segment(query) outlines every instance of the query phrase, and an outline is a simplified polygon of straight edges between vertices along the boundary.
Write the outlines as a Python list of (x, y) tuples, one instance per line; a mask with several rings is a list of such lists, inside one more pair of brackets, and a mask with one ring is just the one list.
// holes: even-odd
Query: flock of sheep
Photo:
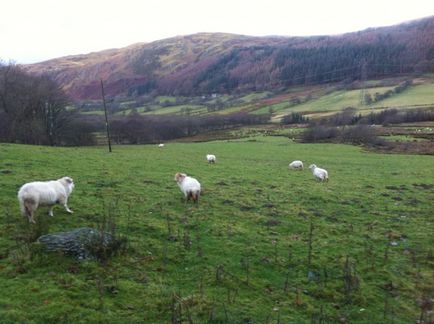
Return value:
[[(29, 222), (35, 223), (34, 214), (39, 206), (49, 206), (49, 215), (53, 217), (53, 206), (59, 204), (63, 206), (68, 213), (74, 213), (69, 208), (67, 204), (68, 198), (74, 188), (74, 183), (72, 178), (68, 177), (64, 177), (57, 180), (32, 182), (24, 184), (18, 191), (18, 199), (22, 215), (28, 218)], [(201, 186), (198, 180), (183, 173), (177, 172), (174, 179), (185, 197), (186, 201), (192, 200), (194, 202), (198, 202), (201, 190)], [(317, 167), (314, 163), (308, 167), (317, 181), (328, 181), (328, 172), (324, 169)], [(303, 161), (296, 160), (289, 164), (289, 169), (296, 170), (303, 170)], [(212, 154), (207, 154), (206, 158), (209, 163), (216, 163), (216, 156)], [(164, 144), (160, 144), (159, 147), (164, 147)]]

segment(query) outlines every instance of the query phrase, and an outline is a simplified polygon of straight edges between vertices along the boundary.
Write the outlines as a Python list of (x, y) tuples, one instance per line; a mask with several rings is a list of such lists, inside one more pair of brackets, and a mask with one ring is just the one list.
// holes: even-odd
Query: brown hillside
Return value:
[(417, 68), (423, 66), (432, 66), (434, 55), (434, 16), (390, 27), (370, 29), (358, 32), (334, 36), (292, 37), (255, 37), (218, 33), (205, 33), (171, 38), (150, 43), (139, 43), (124, 48), (107, 50), (83, 55), (74, 55), (23, 66), (25, 70), (34, 73), (51, 75), (74, 99), (81, 100), (100, 98), (99, 81), (104, 79), (107, 95), (114, 96), (141, 95), (148, 93), (179, 95), (197, 95), (205, 93), (262, 90), (267, 90), (298, 83), (320, 83), (359, 78), (361, 61), (368, 66), (368, 75), (373, 77), (390, 74), (413, 72)]

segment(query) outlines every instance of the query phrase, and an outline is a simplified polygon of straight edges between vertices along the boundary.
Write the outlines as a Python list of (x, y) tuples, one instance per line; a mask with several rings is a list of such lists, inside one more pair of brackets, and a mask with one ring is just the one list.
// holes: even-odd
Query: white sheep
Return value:
[(289, 169), (299, 170), (303, 170), (303, 162), (298, 160), (296, 160), (292, 162), (288, 165)]
[(54, 180), (42, 182), (41, 181), (26, 183), (20, 188), (17, 195), (22, 215), (28, 217), (29, 222), (36, 223), (33, 216), (39, 206), (49, 206), (49, 215), (53, 217), (53, 207), (56, 203), (62, 205), (68, 213), (74, 213), (67, 207), (67, 200), (74, 188), (73, 178), (68, 177), (64, 177), (57, 180)]
[(207, 154), (206, 157), (207, 161), (210, 163), (214, 163), (216, 162), (216, 158), (215, 155), (211, 154)]
[(328, 181), (328, 173), (325, 169), (319, 168), (314, 164), (313, 164), (309, 166), (309, 168), (312, 172), (315, 178), (319, 181)]
[(165, 145), (162, 143), (161, 142), (158, 146), (159, 148), (163, 148)]
[(175, 180), (183, 193), (187, 201), (191, 198), (194, 202), (198, 202), (201, 190), (201, 186), (199, 182), (194, 178), (190, 177), (183, 173), (182, 173), (177, 172), (175, 176)]

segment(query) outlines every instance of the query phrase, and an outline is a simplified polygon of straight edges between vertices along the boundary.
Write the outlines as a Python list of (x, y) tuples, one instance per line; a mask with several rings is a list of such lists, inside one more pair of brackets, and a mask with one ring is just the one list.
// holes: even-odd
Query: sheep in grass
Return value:
[(157, 146), (160, 148), (164, 148), (165, 145), (162, 143), (161, 143)]
[(215, 155), (211, 154), (207, 154), (206, 157), (207, 161), (210, 163), (214, 163), (216, 162), (216, 158)]
[(313, 164), (309, 166), (309, 168), (316, 179), (316, 180), (321, 181), (328, 181), (328, 173), (325, 169), (319, 168), (314, 164)]
[(292, 162), (288, 165), (289, 169), (294, 170), (303, 170), (303, 162), (298, 160), (296, 160)]
[(174, 179), (177, 183), (180, 189), (183, 193), (185, 197), (186, 201), (192, 199), (194, 203), (195, 202), (197, 203), (198, 202), (201, 190), (201, 186), (199, 182), (194, 178), (190, 177), (183, 173), (182, 173), (177, 172), (175, 176), (175, 179)]
[(67, 207), (67, 200), (74, 188), (73, 178), (68, 177), (64, 177), (57, 180), (46, 181), (44, 182), (40, 181), (27, 183), (20, 188), (17, 195), (22, 215), (28, 217), (29, 222), (36, 223), (34, 219), (34, 214), (39, 206), (49, 206), (49, 215), (53, 217), (53, 208), (55, 204), (59, 204), (63, 206), (68, 213), (74, 213)]

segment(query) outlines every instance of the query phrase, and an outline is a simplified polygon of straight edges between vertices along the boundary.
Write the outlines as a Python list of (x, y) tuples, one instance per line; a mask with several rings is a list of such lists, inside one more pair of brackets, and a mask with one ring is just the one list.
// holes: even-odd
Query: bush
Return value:
[(374, 128), (370, 126), (366, 125), (358, 125), (356, 126), (348, 127), (343, 130), (341, 134), (341, 138), (342, 142), (346, 143), (357, 144), (373, 144), (377, 143), (378, 139)]
[(318, 126), (308, 128), (302, 135), (302, 138), (301, 138), (303, 142), (314, 142), (331, 141), (335, 139), (339, 136), (340, 133), (338, 129), (334, 127)]
[(303, 116), (302, 114), (296, 112), (292, 112), (290, 115), (286, 115), (282, 117), (281, 123), (285, 125), (290, 124), (295, 124), (306, 123), (308, 122), (308, 118)]

